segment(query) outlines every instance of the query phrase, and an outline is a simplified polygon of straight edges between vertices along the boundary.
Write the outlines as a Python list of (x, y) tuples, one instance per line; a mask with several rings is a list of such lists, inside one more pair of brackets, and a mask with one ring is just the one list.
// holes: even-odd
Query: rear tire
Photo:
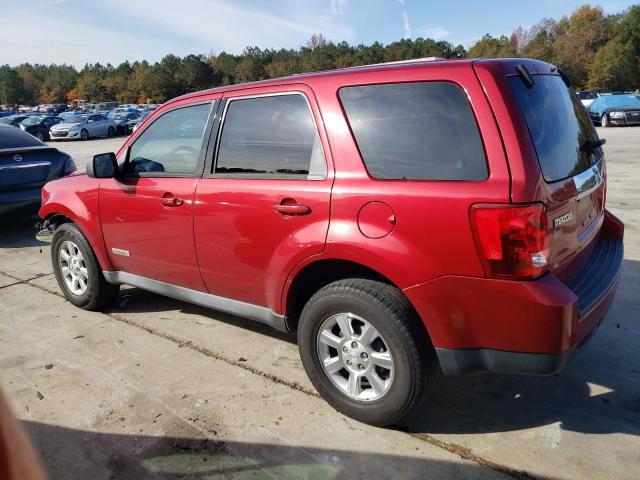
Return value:
[(603, 114), (601, 118), (601, 126), (606, 128), (611, 126), (609, 117), (607, 114)]
[(39, 140), (44, 142), (45, 140), (45, 135), (41, 132), (37, 132), (36, 134), (36, 138)]
[(371, 280), (354, 278), (334, 282), (317, 291), (306, 304), (301, 314), (298, 331), (299, 351), (307, 374), (320, 395), (337, 410), (359, 421), (378, 426), (396, 424), (418, 407), (426, 397), (438, 369), (434, 350), (422, 323), (401, 291), (391, 285)]
[(53, 238), (51, 251), (52, 263), (57, 282), (64, 295), (72, 304), (87, 310), (100, 310), (110, 303), (117, 297), (119, 290), (119, 285), (114, 285), (107, 282), (91, 247), (85, 237), (74, 223), (64, 223), (57, 228)]

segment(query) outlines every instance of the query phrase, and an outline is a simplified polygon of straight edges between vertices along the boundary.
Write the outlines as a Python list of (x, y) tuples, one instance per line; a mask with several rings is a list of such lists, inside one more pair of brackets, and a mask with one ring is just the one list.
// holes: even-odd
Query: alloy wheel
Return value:
[(65, 241), (61, 243), (58, 252), (58, 261), (61, 273), (66, 286), (73, 295), (80, 296), (86, 292), (89, 280), (87, 266), (83, 254), (75, 243), (70, 241)]
[(350, 313), (339, 313), (331, 316), (324, 321), (318, 331), (316, 342), (318, 357), (323, 370), (333, 385), (342, 393), (355, 400), (362, 401), (374, 401), (383, 397), (388, 391), (393, 381), (394, 375), (394, 361), (386, 341), (372, 324), (357, 315)]

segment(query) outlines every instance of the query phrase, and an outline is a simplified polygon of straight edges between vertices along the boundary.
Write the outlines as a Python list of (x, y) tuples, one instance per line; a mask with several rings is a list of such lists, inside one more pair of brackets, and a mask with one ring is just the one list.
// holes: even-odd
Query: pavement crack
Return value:
[[(227, 357), (194, 342), (156, 329), (132, 320), (117, 313), (107, 311), (100, 313), (114, 320), (142, 330), (155, 336), (160, 337), (175, 344), (180, 348), (188, 348), (204, 355), (260, 376), (274, 383), (285, 386), (314, 398), (321, 398), (317, 392), (297, 383), (286, 380), (253, 367), (245, 363)], [(413, 438), (454, 454), (463, 459), (513, 478), (525, 480), (532, 480), (536, 478), (527, 472), (518, 470), (495, 462), (475, 454), (470, 448), (451, 442), (441, 440), (429, 434), (413, 432), (405, 430), (397, 430)], [(61, 293), (31, 282), (46, 275), (41, 275), (28, 280), (19, 281), (15, 284), (25, 283), (44, 292), (58, 296), (66, 301), (65, 297)], [(5, 274), (11, 278), (17, 279), (11, 275)]]
[(3, 275), (12, 279), (16, 281), (7, 285), (0, 286), (0, 290), (6, 288), (17, 285), (22, 284), (26, 284), (32, 281), (40, 278), (48, 276), (53, 275), (53, 273), (44, 274), (40, 274), (34, 277), (27, 279), (23, 280), (19, 278), (4, 272), (0, 272)]

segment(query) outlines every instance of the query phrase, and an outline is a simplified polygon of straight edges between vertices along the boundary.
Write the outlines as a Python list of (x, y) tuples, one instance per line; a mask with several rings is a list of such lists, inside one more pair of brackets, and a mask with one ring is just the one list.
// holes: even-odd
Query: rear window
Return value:
[(580, 173), (592, 165), (593, 151), (591, 144), (597, 137), (587, 112), (575, 94), (573, 94), (559, 75), (533, 75), (534, 85), (529, 89), (519, 76), (511, 76), (508, 80), (522, 112), (535, 147), (544, 178), (548, 181), (557, 181)]
[(0, 125), (0, 149), (30, 147), (42, 146), (45, 145), (33, 136), (17, 128), (6, 125)]
[(354, 136), (367, 169), (372, 177), (382, 179), (448, 180), (484, 180), (487, 176), (486, 158), (477, 125), (466, 95), (458, 86), (448, 82), (420, 82), (350, 87), (342, 88), (339, 94)]

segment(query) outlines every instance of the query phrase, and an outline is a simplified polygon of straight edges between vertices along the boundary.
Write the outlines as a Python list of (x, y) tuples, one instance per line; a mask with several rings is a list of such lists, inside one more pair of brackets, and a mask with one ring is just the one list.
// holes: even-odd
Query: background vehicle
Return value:
[(53, 126), (63, 121), (61, 118), (52, 116), (33, 116), (25, 119), (19, 124), (20, 129), (36, 137), (41, 141), (50, 140), (49, 129)]
[(116, 125), (117, 129), (117, 133), (127, 133), (127, 134), (131, 132), (130, 122), (136, 122), (140, 119), (140, 115), (138, 113), (122, 112), (116, 115), (113, 119)]
[(135, 132), (141, 124), (152, 112), (152, 110), (146, 110), (148, 111), (143, 111), (139, 117), (139, 118), (131, 120), (128, 123), (131, 132)]
[(578, 91), (577, 96), (585, 107), (589, 107), (589, 105), (591, 105), (595, 99), (599, 97), (599, 93), (598, 92), (588, 91)]
[(67, 118), (65, 121), (54, 126), (50, 130), (50, 134), (51, 140), (63, 139), (76, 140), (86, 140), (92, 137), (110, 137), (116, 135), (116, 124), (102, 115), (98, 114), (82, 114)]
[(31, 135), (18, 129), (5, 125), (0, 125), (0, 214), (16, 208), (37, 205), (41, 199), (41, 188), (47, 181), (68, 175), (76, 170), (75, 164), (70, 156), (56, 149), (46, 145)]
[(622, 263), (624, 226), (605, 209), (606, 172), (602, 142), (567, 80), (551, 64), (525, 59), (418, 61), (337, 70), (199, 92), (174, 99), (156, 110), (118, 152), (94, 156), (86, 175), (55, 182), (43, 188), (43, 235), (53, 235), (52, 260), (59, 286), (71, 304), (97, 310), (112, 301), (123, 283), (256, 320), (284, 331), (296, 331), (303, 365), (317, 391), (335, 408), (359, 420), (378, 425), (396, 423), (422, 403), (439, 370), (448, 375), (488, 372), (546, 375), (559, 373), (597, 328), (614, 298)]
[(640, 124), (640, 97), (633, 94), (613, 94), (611, 95), (602, 95), (596, 99), (588, 108), (589, 115), (594, 124), (600, 125), (604, 127), (624, 125), (635, 125)]
[(27, 118), (29, 118), (29, 116), (22, 114), (18, 115), (12, 115), (0, 118), (0, 124), (3, 124), (18, 127), (21, 122)]

